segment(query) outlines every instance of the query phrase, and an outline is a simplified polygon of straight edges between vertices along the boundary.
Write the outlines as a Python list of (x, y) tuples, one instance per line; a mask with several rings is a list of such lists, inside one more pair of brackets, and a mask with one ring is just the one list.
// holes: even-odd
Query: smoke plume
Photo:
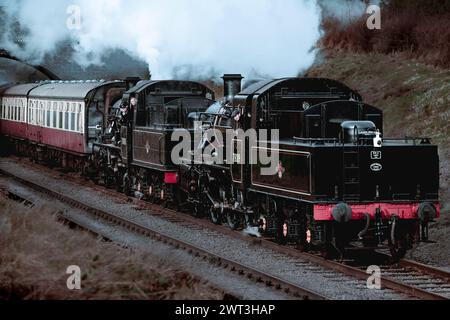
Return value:
[[(315, 1), (301, 0), (285, 0), (281, 1), (265, 0), (164, 0), (122, 0), (23, 0), (19, 1), (5, 0), (0, 5), (0, 37), (0, 48), (6, 49), (13, 55), (30, 63), (39, 64), (44, 58), (52, 55), (60, 44), (69, 42), (74, 50), (72, 59), (82, 66), (101, 65), (106, 52), (118, 49), (146, 62), (154, 78), (200, 79), (220, 76), (224, 73), (241, 73), (249, 77), (275, 77), (296, 76), (300, 70), (309, 67), (314, 60), (315, 53), (312, 49), (320, 36), (319, 29), (322, 8)], [(75, 21), (73, 7), (80, 9), (81, 24), (71, 29), (67, 22)]]

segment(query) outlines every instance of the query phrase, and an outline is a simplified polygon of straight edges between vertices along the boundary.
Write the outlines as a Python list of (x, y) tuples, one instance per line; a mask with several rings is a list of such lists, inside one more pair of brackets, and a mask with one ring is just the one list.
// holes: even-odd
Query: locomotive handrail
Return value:
[(164, 137), (165, 136), (161, 136), (158, 141), (159, 155), (159, 161), (161, 165), (165, 165), (164, 164), (162, 160), (162, 153), (161, 149), (162, 151), (161, 145), (162, 147), (162, 143), (161, 143)]
[(398, 138), (383, 138), (384, 141), (404, 141), (406, 142), (413, 141), (414, 144), (414, 146), (419, 139), (420, 141), (419, 145), (420, 144), (431, 144), (431, 138), (427, 137), (411, 137), (405, 136), (404, 139)]
[[(383, 143), (384, 142), (404, 142), (406, 143), (411, 142), (414, 144), (412, 145), (421, 144), (431, 144), (431, 138), (425, 137), (410, 137), (406, 136), (403, 138), (382, 138)], [(372, 138), (367, 138), (359, 137), (358, 140), (361, 141), (371, 141), (374, 139)]]
[(94, 146), (102, 147), (112, 149), (116, 149), (114, 150), (120, 151), (121, 149), (120, 147), (110, 144), (101, 143), (97, 142), (94, 142), (93, 145)]
[(155, 123), (152, 125), (162, 127), (176, 127), (180, 128), (184, 126), (181, 124), (165, 124)]
[(296, 141), (305, 142), (310, 144), (317, 143), (334, 143), (335, 146), (339, 141), (337, 138), (303, 138), (294, 136), (293, 139)]

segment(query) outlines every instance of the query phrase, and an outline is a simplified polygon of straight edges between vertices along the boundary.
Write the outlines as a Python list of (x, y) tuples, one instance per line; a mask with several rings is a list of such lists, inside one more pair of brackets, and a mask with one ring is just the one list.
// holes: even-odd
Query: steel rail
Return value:
[[(294, 297), (306, 300), (327, 300), (329, 298), (319, 293), (305, 288), (286, 280), (269, 274), (265, 272), (199, 247), (191, 243), (171, 236), (155, 230), (134, 221), (129, 220), (114, 214), (84, 203), (40, 184), (25, 179), (7, 171), (0, 169), (0, 173), (10, 177), (18, 181), (22, 184), (35, 190), (67, 204), (71, 206), (82, 210), (94, 216), (103, 220), (152, 239), (185, 251), (193, 255), (222, 268), (230, 270), (257, 282), (264, 283), (266, 286), (274, 288)], [(63, 218), (71, 221), (79, 225), (84, 228), (89, 228), (76, 222), (63, 214)]]

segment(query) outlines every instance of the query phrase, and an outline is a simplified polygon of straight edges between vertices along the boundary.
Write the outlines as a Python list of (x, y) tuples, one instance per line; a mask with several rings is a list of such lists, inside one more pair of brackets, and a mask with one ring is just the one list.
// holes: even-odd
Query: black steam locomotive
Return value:
[[(226, 223), (233, 229), (243, 228), (251, 233), (275, 237), (281, 243), (296, 243), (300, 249), (319, 248), (325, 252), (342, 254), (348, 246), (361, 243), (366, 248), (379, 247), (386, 243), (394, 257), (399, 258), (418, 241), (428, 239), (428, 223), (440, 215), (440, 207), (438, 199), (439, 177), (439, 162), (437, 148), (426, 138), (387, 139), (383, 137), (383, 116), (381, 110), (362, 102), (361, 95), (335, 80), (310, 78), (289, 78), (256, 82), (241, 91), (241, 75), (224, 75), (225, 98), (216, 101), (213, 92), (201, 83), (187, 81), (146, 81), (128, 80), (121, 99), (113, 99), (108, 111), (103, 113), (105, 126), (99, 125), (98, 140), (91, 144), (90, 152), (82, 155), (85, 173), (108, 186), (147, 200), (188, 210), (196, 216), (209, 216), (214, 223)], [(173, 136), (181, 131), (188, 132), (191, 137), (190, 151), (179, 154), (181, 162), (174, 162), (172, 151), (179, 142)], [(213, 159), (217, 154), (217, 148), (224, 147), (223, 153), (233, 155), (222, 162), (198, 162), (194, 155), (208, 148)], [(252, 156), (260, 151), (278, 155), (274, 173), (267, 175), (262, 173), (268, 164)], [(218, 133), (231, 132), (236, 133), (219, 142), (217, 137), (203, 135), (208, 129)], [(268, 138), (276, 129), (278, 136), (276, 141)], [(194, 138), (199, 131), (202, 135), (199, 141)]]

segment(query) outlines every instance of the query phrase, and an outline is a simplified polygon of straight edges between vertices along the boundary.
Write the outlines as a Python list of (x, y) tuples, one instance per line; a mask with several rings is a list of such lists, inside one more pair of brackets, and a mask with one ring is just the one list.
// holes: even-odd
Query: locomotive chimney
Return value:
[(225, 74), (222, 78), (224, 82), (224, 96), (227, 101), (232, 102), (236, 94), (237, 95), (241, 90), (241, 82), (243, 78), (241, 74)]

